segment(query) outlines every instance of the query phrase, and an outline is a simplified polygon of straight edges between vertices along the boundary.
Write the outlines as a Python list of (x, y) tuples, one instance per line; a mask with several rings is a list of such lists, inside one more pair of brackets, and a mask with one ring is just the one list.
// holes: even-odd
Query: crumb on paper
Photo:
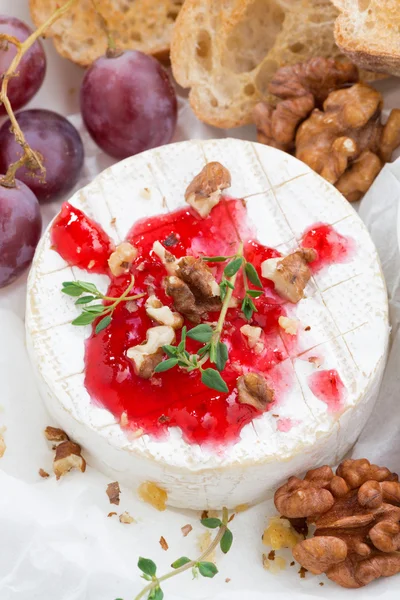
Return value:
[(272, 414), (272, 417), (277, 418), (281, 417), (280, 416), (279, 414)]
[(112, 504), (119, 505), (120, 501), (120, 493), (121, 493), (120, 489), (119, 482), (114, 482), (109, 484), (108, 485), (106, 491), (108, 497), (111, 505)]
[(229, 524), (235, 517), (235, 513), (234, 513), (229, 517), (228, 522)]
[(231, 578), (226, 578), (225, 581), (225, 583), (229, 583), (231, 580)]
[(275, 560), (276, 554), (275, 550), (271, 550), (268, 555), (268, 560), (273, 561)]
[(209, 517), (209, 514), (207, 510), (203, 510), (201, 514), (201, 520), (205, 519)]
[(76, 443), (69, 441), (65, 441), (57, 446), (53, 464), (53, 469), (57, 480), (64, 476), (73, 469), (78, 469), (83, 473), (86, 469), (86, 462), (81, 454), (81, 447)]
[(117, 512), (112, 512), (108, 513), (107, 517), (109, 518), (117, 515)]
[(40, 477), (44, 478), (48, 478), (50, 477), (49, 473), (44, 470), (45, 469), (40, 468), (38, 472), (40, 476)]
[(166, 511), (166, 504), (168, 497), (167, 491), (163, 489), (153, 482), (144, 482), (139, 486), (138, 490), (138, 494), (141, 499), (145, 502), (151, 505), (155, 508), (160, 511)]
[(239, 513), (247, 511), (250, 507), (249, 508), (249, 504), (241, 504), (237, 506), (236, 505), (235, 510), (234, 508), (235, 513)]
[(319, 586), (322, 586), (320, 587), (324, 586), (324, 582), (319, 582)]
[(304, 331), (310, 331), (311, 330), (311, 326), (306, 326), (304, 329)]
[(279, 517), (272, 517), (269, 521), (269, 525), (264, 531), (262, 539), (264, 545), (270, 547), (274, 550), (278, 550), (282, 548), (293, 548), (299, 541), (303, 541), (304, 537), (295, 531), (295, 530), (287, 519), (282, 519)]
[(146, 187), (141, 190), (141, 196), (145, 199), (149, 199), (151, 196), (151, 192), (150, 188)]
[[(212, 541), (212, 537), (211, 532), (208, 530), (198, 536), (198, 544), (200, 552), (203, 553), (208, 549)], [(215, 563), (216, 557), (216, 550), (214, 549), (208, 556), (207, 560), (211, 562)]]
[(69, 439), (68, 435), (62, 430), (51, 426), (47, 426), (44, 432), (46, 439), (51, 442), (61, 442), (68, 441)]
[(165, 551), (167, 551), (169, 548), (168, 544), (166, 540), (163, 536), (161, 536), (159, 541), (161, 548)]
[(263, 554), (262, 556), (263, 566), (264, 569), (269, 571), (273, 574), (276, 574), (286, 568), (286, 560), (282, 557), (278, 556), (271, 560), (269, 559), (267, 555)]
[(130, 513), (126, 511), (119, 516), (119, 521), (124, 524), (131, 524), (135, 522), (134, 518), (129, 514)]
[(292, 561), (290, 564), (290, 566), (294, 566), (295, 565), (295, 561)]
[(202, 520), (208, 518), (219, 518), (220, 514), (218, 510), (203, 510), (201, 514), (201, 518)]
[(313, 364), (318, 368), (320, 367), (322, 363), (321, 359), (317, 356), (310, 356), (307, 361)]
[(116, 219), (117, 218), (113, 217), (110, 222), (111, 225), (114, 225), (116, 223)]
[(184, 537), (188, 537), (187, 536), (193, 529), (192, 525), (188, 524), (181, 528), (182, 533)]
[(2, 433), (0, 433), (0, 458), (3, 457), (4, 454), (6, 450), (6, 444)]
[(298, 572), (300, 576), (300, 578), (304, 579), (306, 577), (306, 573), (309, 571), (303, 567), (301, 567)]

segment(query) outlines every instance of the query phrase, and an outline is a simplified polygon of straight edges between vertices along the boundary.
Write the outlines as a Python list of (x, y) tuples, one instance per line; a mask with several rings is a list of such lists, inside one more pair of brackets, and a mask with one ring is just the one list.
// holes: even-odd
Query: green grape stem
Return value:
[(158, 578), (150, 583), (136, 596), (134, 600), (141, 600), (146, 594), (151, 592), (155, 588), (159, 587), (160, 583), (195, 567), (198, 563), (203, 561), (216, 549), (227, 529), (229, 515), (227, 508), (224, 507), (222, 511), (222, 523), (216, 536), (208, 548), (202, 553), (200, 557)]

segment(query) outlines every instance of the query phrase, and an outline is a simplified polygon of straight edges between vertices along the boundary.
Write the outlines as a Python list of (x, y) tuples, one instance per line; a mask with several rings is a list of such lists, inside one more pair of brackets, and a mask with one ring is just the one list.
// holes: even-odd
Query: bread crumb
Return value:
[[(210, 531), (206, 531), (200, 535), (199, 536), (198, 541), (199, 549), (201, 553), (205, 552), (209, 547), (212, 541), (212, 536)], [(211, 554), (208, 555), (207, 560), (207, 561), (215, 563), (216, 557), (216, 550), (213, 550)]]
[(193, 529), (192, 525), (188, 524), (184, 526), (181, 529), (183, 536), (186, 537)]
[(151, 505), (155, 508), (160, 511), (166, 511), (166, 504), (168, 497), (167, 491), (161, 488), (153, 482), (144, 482), (139, 486), (138, 490), (138, 494), (141, 499), (145, 502)]
[(131, 524), (135, 522), (133, 517), (126, 511), (119, 516), (119, 521), (124, 524)]
[(169, 547), (167, 542), (163, 536), (161, 536), (159, 541), (161, 548), (165, 551), (167, 551)]
[(274, 550), (278, 550), (282, 548), (293, 548), (298, 542), (303, 540), (305, 538), (299, 534), (298, 534), (287, 519), (282, 519), (279, 517), (274, 517), (269, 520), (269, 525), (264, 531), (262, 539), (264, 545), (270, 547)]
[(112, 504), (119, 505), (120, 501), (120, 487), (118, 482), (115, 482), (108, 484), (106, 492), (109, 499), (111, 505)]
[(38, 472), (40, 476), (40, 477), (45, 478), (46, 478), (50, 477), (49, 472), (48, 474), (45, 470), (44, 471), (41, 467)]

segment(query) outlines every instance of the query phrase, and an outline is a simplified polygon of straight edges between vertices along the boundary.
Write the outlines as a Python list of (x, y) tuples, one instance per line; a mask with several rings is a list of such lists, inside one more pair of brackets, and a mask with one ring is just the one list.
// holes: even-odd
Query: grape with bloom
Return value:
[[(40, 109), (21, 111), (15, 116), (29, 146), (40, 154), (46, 171), (45, 179), (39, 170), (33, 171), (24, 166), (20, 167), (17, 172), (17, 177), (31, 189), (40, 202), (47, 202), (63, 196), (73, 188), (77, 181), (83, 165), (84, 155), (83, 145), (79, 133), (75, 128), (66, 118), (52, 111)], [(10, 129), (10, 123), (8, 119), (0, 129), (0, 172), (6, 172), (9, 165), (16, 162), (22, 156), (22, 150)]]
[(177, 102), (176, 95), (166, 72), (156, 59), (137, 51), (116, 52), (111, 50), (104, 56), (97, 59), (87, 71), (81, 87), (81, 112), (89, 132), (97, 144), (110, 155), (121, 159), (170, 142), (176, 125), (177, 115)]
[(17, 179), (15, 186), (10, 188), (0, 185), (0, 288), (11, 283), (30, 265), (41, 233), (42, 222), (38, 200), (30, 189)]
[[(22, 58), (17, 70), (16, 76), (11, 78), (8, 83), (8, 91), (7, 95), (14, 111), (26, 105), (36, 93), (42, 85), (46, 70), (46, 57), (41, 43), (37, 40)], [(0, 33), (14, 37), (23, 42), (32, 34), (32, 30), (22, 21), (13, 17), (2, 15), (0, 18)], [(0, 41), (0, 77), (6, 72), (17, 52), (16, 46), (6, 41)], [(0, 104), (0, 115), (6, 114), (4, 106)]]

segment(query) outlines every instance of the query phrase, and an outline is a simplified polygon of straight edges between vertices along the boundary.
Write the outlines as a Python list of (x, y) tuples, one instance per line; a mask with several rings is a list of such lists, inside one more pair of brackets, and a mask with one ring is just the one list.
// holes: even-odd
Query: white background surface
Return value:
[[(59, 482), (40, 479), (37, 473), (40, 466), (51, 473), (52, 454), (43, 438), (42, 429), (49, 423), (37, 393), (25, 352), (23, 323), (24, 283), (22, 278), (14, 285), (0, 292), (0, 425), (6, 424), (7, 452), (1, 461), (0, 482), (0, 600), (113, 600), (118, 597), (132, 600), (142, 587), (136, 565), (139, 554), (155, 559), (162, 574), (168, 569), (170, 563), (181, 555), (197, 556), (197, 535), (205, 531), (198, 522), (198, 515), (170, 510), (166, 513), (159, 513), (139, 501), (131, 491), (123, 490), (118, 513), (128, 510), (137, 522), (132, 525), (121, 525), (115, 517), (108, 519), (106, 514), (113, 509), (104, 491), (109, 480), (89, 468), (85, 475), (74, 473)], [(274, 576), (263, 570), (261, 563), (261, 534), (274, 510), (268, 502), (236, 517), (232, 523), (235, 541), (232, 551), (225, 557), (218, 553), (217, 562), (220, 573), (214, 580), (191, 581), (191, 574), (180, 576), (164, 585), (165, 600), (260, 600), (264, 598), (277, 598), (349, 600), (353, 598), (399, 600), (400, 577), (381, 581), (363, 590), (345, 591), (331, 584), (323, 577), (311, 577), (300, 581), (296, 566)], [(386, 170), (380, 178), (382, 188), (375, 187), (363, 204), (362, 215), (370, 228), (381, 255), (390, 290), (393, 317), (398, 316), (400, 301), (399, 294), (400, 262), (396, 247), (395, 227), (399, 190), (397, 173)], [(400, 471), (400, 449), (398, 395), (400, 385), (398, 367), (400, 351), (398, 333), (393, 338), (390, 371), (385, 380), (378, 409), (355, 450), (357, 456), (367, 456)], [(49, 108), (66, 115), (78, 112), (78, 92), (83, 70), (56, 56), (50, 41), (45, 43), (49, 63), (45, 83), (29, 106)], [(200, 126), (182, 102), (178, 138), (223, 136), (223, 132)], [(29, 21), (27, 0), (0, 0), (0, 13), (11, 14)], [(108, 165), (109, 159), (97, 154), (85, 138), (88, 159), (84, 179)], [(379, 88), (385, 92), (386, 106), (392, 107), (400, 97), (398, 82), (392, 80), (379, 83)], [(184, 539), (179, 528), (190, 522), (195, 530)], [(161, 551), (158, 541), (163, 534), (171, 548), (167, 552)], [(47, 219), (56, 211), (56, 206), (46, 209)]]

